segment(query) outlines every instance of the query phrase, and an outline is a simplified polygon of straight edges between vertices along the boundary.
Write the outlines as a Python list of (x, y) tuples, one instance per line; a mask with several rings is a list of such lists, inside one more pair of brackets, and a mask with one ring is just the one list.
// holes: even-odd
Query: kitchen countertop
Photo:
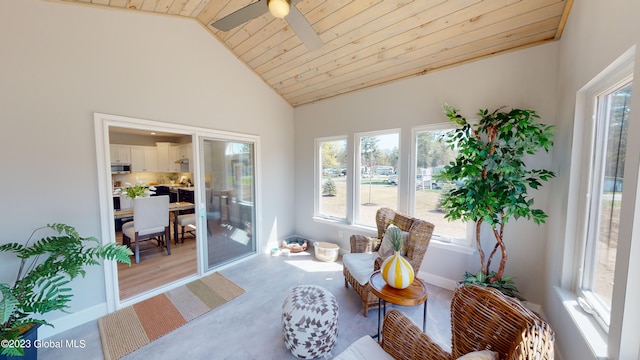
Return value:
[(156, 187), (161, 186), (168, 187), (172, 189), (178, 189), (194, 191), (194, 186), (190, 186), (190, 187), (182, 185), (178, 185), (162, 184), (158, 184), (160, 185), (155, 185)]
[[(195, 190), (194, 186), (191, 186), (189, 187), (177, 184), (176, 185), (164, 184), (160, 184), (156, 185), (149, 185), (152, 186), (159, 187), (161, 186), (168, 187), (172, 189), (179, 190), (193, 191)], [(115, 197), (120, 195), (114, 192), (113, 195)]]

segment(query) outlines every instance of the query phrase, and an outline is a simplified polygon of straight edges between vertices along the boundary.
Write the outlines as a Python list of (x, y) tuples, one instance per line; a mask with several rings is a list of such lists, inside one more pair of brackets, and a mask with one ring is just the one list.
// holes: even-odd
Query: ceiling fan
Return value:
[(304, 16), (293, 3), (301, 0), (258, 0), (210, 24), (212, 26), (223, 31), (228, 31), (246, 22), (269, 12), (275, 17), (280, 18), (285, 18), (296, 34), (309, 50), (312, 51), (321, 47), (323, 43), (311, 25)]

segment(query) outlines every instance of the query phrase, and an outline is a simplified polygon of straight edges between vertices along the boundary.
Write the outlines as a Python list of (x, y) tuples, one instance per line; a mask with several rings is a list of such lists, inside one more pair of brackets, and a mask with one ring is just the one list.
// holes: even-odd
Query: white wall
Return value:
[[(636, 0), (615, 0), (610, 1), (575, 1), (560, 43), (559, 60), (557, 110), (558, 115), (556, 145), (553, 151), (553, 161), (559, 171), (551, 195), (550, 210), (553, 215), (549, 224), (549, 245), (546, 264), (549, 271), (547, 272), (545, 310), (552, 319), (558, 340), (557, 345), (565, 360), (594, 358), (584, 338), (568, 316), (552, 286), (570, 287), (572, 264), (571, 244), (567, 244), (564, 237), (567, 230), (571, 233), (571, 224), (567, 222), (567, 214), (569, 187), (569, 171), (571, 164), (572, 136), (577, 91), (581, 88), (630, 48), (640, 42), (640, 3)], [(610, 357), (616, 359), (638, 358), (637, 342), (639, 317), (638, 306), (627, 307), (624, 317), (628, 320), (634, 319), (635, 324), (622, 334), (621, 319), (613, 320), (610, 332)], [(629, 251), (631, 236), (620, 232), (616, 270), (636, 266), (640, 254)], [(630, 128), (625, 175), (632, 179), (625, 178), (625, 183), (632, 184), (638, 170), (637, 133)], [(614, 306), (621, 307), (624, 302), (623, 295), (628, 297), (635, 291), (633, 303), (637, 304), (638, 287), (626, 289), (626, 271), (620, 271), (624, 278), (616, 277), (616, 289), (614, 295)], [(637, 111), (640, 107), (638, 92), (634, 91), (631, 105), (630, 124), (639, 123), (640, 117)], [(620, 337), (626, 337), (631, 344), (620, 350)], [(640, 73), (640, 62), (636, 57), (635, 74)], [(630, 277), (635, 284), (635, 272), (631, 272)], [(630, 258), (637, 260), (631, 263)]]
[[(401, 128), (401, 164), (400, 175), (408, 179), (411, 128), (419, 125), (448, 122), (442, 111), (442, 104), (448, 103), (457, 107), (469, 118), (474, 118), (479, 108), (494, 109), (502, 105), (535, 109), (546, 123), (555, 124), (555, 83), (558, 42), (489, 58), (453, 68), (307, 105), (295, 108), (296, 188), (296, 220), (298, 233), (322, 241), (332, 241), (340, 244), (343, 249), (349, 250), (348, 236), (357, 230), (340, 228), (313, 220), (314, 210), (314, 138), (347, 134), (352, 142), (354, 133), (366, 131)], [(508, 253), (507, 274), (514, 275), (523, 295), (533, 302), (539, 303), (543, 300), (544, 288), (543, 279), (546, 246), (545, 225), (539, 227), (530, 222), (509, 222), (505, 232)], [(476, 272), (479, 266), (478, 254), (468, 255), (430, 245), (421, 270), (438, 279), (447, 279), (451, 282), (461, 279), (465, 270)], [(553, 186), (553, 180), (539, 193), (535, 194), (536, 206), (548, 211), (547, 189)], [(541, 155), (531, 160), (532, 165), (553, 169), (549, 155)], [(408, 189), (400, 189), (399, 198), (406, 199)], [(404, 199), (398, 209), (406, 212), (407, 205)], [(344, 230), (343, 239), (338, 238), (338, 230)]]
[[(293, 158), (293, 109), (240, 62), (210, 34), (193, 20), (179, 18), (36, 0), (1, 0), (0, 5), (0, 143), (0, 196), (3, 208), (0, 218), (0, 243), (25, 241), (34, 228), (48, 223), (61, 222), (75, 226), (83, 236), (97, 236), (101, 233), (93, 113), (98, 112), (257, 135), (261, 136), (262, 183), (263, 219), (261, 231), (266, 236), (283, 236), (294, 232), (294, 197), (290, 190), (294, 185)], [(74, 283), (75, 294), (70, 311), (79, 312), (105, 303), (103, 271), (95, 266), (89, 270), (87, 277)], [(10, 281), (17, 270), (16, 263), (4, 254), (0, 254), (0, 282)], [(53, 314), (48, 318), (60, 318), (63, 314)]]

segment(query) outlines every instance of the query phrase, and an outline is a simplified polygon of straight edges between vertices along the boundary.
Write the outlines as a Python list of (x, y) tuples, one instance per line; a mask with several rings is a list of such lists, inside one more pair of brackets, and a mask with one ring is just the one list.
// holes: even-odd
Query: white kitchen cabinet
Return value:
[(176, 161), (180, 159), (179, 154), (179, 147), (180, 146), (176, 145), (175, 146), (171, 146), (169, 149), (169, 157), (172, 167), (173, 170), (170, 171), (175, 172), (180, 172), (181, 168), (180, 169), (180, 164), (176, 162)]
[(177, 150), (175, 150), (175, 144), (170, 143), (166, 142), (157, 142), (156, 145), (158, 161), (158, 171), (163, 172), (175, 172), (179, 171), (179, 164), (175, 164)]
[(130, 151), (131, 147), (127, 145), (110, 144), (110, 155), (111, 163), (127, 164), (131, 164), (131, 155)]
[(158, 153), (156, 147), (150, 146), (131, 146), (131, 172), (158, 172)]
[(182, 164), (177, 164), (181, 166), (179, 171), (186, 172), (193, 172), (193, 166), (191, 162), (192, 150), (192, 145), (193, 144), (189, 143), (178, 146), (178, 160), (186, 161)]
[(178, 159), (187, 160), (191, 159), (192, 151), (192, 143), (187, 143), (189, 144), (185, 144), (178, 146)]

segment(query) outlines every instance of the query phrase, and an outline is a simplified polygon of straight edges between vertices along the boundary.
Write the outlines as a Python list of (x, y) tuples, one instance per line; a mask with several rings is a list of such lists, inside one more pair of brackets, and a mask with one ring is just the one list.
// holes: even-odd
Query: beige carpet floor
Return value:
[[(235, 359), (249, 360), (253, 359), (266, 360), (297, 359), (285, 348), (282, 332), (282, 305), (290, 290), (299, 284), (313, 284), (325, 287), (336, 297), (339, 307), (338, 323), (339, 329), (338, 338), (332, 353), (337, 355), (362, 336), (375, 334), (377, 330), (377, 310), (371, 310), (366, 318), (362, 314), (362, 306), (353, 288), (345, 288), (341, 262), (329, 263), (318, 261), (310, 252), (288, 257), (254, 256), (218, 271), (225, 277), (244, 289), (245, 293), (217, 309), (210, 311), (131, 353), (122, 358), (127, 360), (138, 359), (212, 359), (216, 360)], [(67, 360), (104, 359), (97, 319), (49, 338), (53, 341), (84, 340), (83, 348), (56, 348), (40, 349), (40, 359), (55, 360)], [(449, 309), (452, 292), (429, 284), (427, 333), (446, 350), (450, 349), (451, 334)], [(423, 307), (397, 307), (417, 324), (422, 325)]]

